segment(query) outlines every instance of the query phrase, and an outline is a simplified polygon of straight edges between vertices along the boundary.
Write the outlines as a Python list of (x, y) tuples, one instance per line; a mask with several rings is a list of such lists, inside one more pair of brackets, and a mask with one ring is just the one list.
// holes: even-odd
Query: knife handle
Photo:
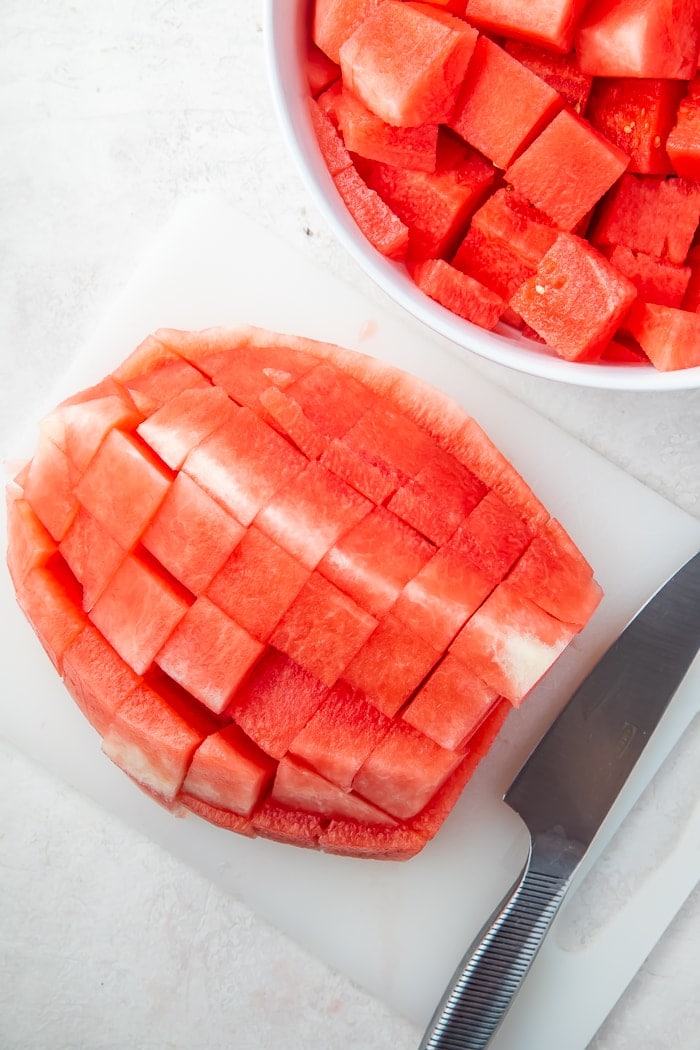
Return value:
[(518, 882), (484, 927), (460, 964), (427, 1029), (419, 1050), (481, 1050), (487, 1046), (502, 1021), (530, 967), (568, 888), (572, 872), (568, 870), (552, 874), (534, 869), (537, 851), (533, 851)]

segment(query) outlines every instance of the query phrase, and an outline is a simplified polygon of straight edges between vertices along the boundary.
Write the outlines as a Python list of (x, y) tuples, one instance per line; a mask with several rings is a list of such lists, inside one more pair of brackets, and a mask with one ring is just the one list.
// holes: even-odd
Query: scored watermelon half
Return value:
[(60, 404), (42, 423), (35, 453), (8, 487), (8, 565), (19, 603), (74, 700), (101, 737), (104, 753), (150, 795), (178, 814), (188, 810), (227, 829), (342, 854), (398, 859), (414, 856), (436, 832), (513, 707), (519, 705), (590, 617), (602, 595), (591, 568), (564, 530), (473, 420), (444, 395), (391, 366), (330, 344), (244, 327), (189, 333), (164, 329), (149, 337), (106, 380)]

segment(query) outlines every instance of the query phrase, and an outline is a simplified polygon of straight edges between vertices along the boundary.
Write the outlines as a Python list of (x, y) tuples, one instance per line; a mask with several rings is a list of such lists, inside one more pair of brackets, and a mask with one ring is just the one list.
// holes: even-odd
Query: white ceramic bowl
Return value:
[(700, 387), (700, 367), (662, 373), (649, 365), (615, 363), (589, 364), (566, 361), (504, 324), (491, 333), (456, 316), (419, 291), (401, 264), (387, 259), (374, 249), (358, 229), (337, 192), (318, 147), (308, 112), (308, 89), (305, 77), (304, 64), (311, 0), (263, 0), (264, 32), (269, 77), (274, 101), (288, 146), (317, 205), (335, 235), (368, 275), (403, 308), (434, 331), (458, 345), (487, 359), (528, 374), (582, 386), (635, 391), (666, 391)]

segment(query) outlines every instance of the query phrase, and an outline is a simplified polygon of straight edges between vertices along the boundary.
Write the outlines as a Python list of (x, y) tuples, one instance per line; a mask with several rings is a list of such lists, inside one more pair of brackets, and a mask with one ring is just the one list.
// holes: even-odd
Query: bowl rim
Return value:
[(308, 109), (309, 93), (300, 59), (304, 55), (312, 0), (263, 0), (263, 38), (268, 80), (277, 117), (287, 147), (315, 204), (337, 240), (375, 284), (408, 314), (458, 348), (515, 371), (539, 378), (592, 388), (636, 392), (659, 392), (700, 388), (700, 366), (670, 371), (660, 371), (650, 364), (630, 365), (623, 362), (589, 363), (566, 361), (503, 323), (490, 332), (458, 316), (420, 292), (402, 266), (382, 255), (366, 240), (342, 202), (317, 144)]

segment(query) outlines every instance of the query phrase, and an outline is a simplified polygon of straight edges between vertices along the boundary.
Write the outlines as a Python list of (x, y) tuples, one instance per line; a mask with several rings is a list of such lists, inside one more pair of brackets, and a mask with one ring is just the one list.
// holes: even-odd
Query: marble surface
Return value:
[[(0, 443), (4, 447), (37, 399), (47, 395), (182, 198), (196, 191), (213, 190), (367, 295), (382, 296), (333, 241), (286, 152), (267, 88), (260, 8), (258, 0), (121, 0), (3, 0), (0, 11)], [(415, 1047), (421, 1035), (412, 1025), (315, 960), (233, 900), (0, 741), (0, 1044), (8, 1050), (219, 1047), (391, 1048)], [(468, 363), (689, 513), (700, 518), (700, 391), (634, 395), (573, 388), (519, 375), (470, 356)], [(590, 1050), (690, 1050), (698, 1044), (697, 974), (700, 962), (700, 892), (695, 891), (592, 1042)]]

